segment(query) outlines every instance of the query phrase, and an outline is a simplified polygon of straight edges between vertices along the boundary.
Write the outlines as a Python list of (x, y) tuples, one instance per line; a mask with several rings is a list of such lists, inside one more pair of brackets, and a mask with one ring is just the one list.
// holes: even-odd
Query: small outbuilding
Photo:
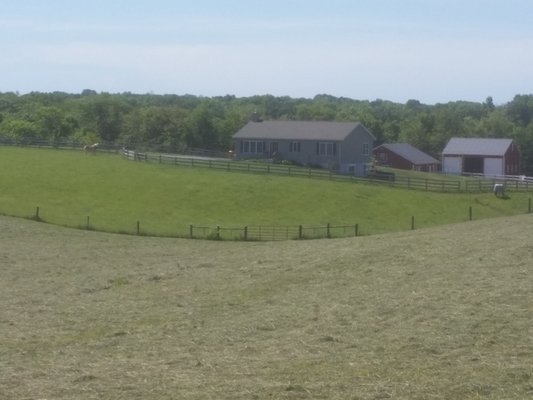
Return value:
[(365, 175), (372, 158), (372, 150), (375, 138), (367, 128), (358, 122), (306, 121), (264, 121), (254, 114), (251, 120), (233, 136), (236, 159), (264, 159), (285, 160), (303, 165), (318, 166), (343, 173), (358, 175)]
[(391, 144), (383, 144), (373, 149), (373, 154), (378, 165), (401, 169), (428, 172), (436, 172), (440, 170), (440, 161), (407, 143), (395, 143)]
[(442, 153), (442, 169), (444, 173), (453, 174), (481, 174), (487, 176), (519, 175), (521, 170), (521, 163), (520, 165), (521, 154), (519, 149), (515, 142), (511, 139), (491, 138), (451, 138)]

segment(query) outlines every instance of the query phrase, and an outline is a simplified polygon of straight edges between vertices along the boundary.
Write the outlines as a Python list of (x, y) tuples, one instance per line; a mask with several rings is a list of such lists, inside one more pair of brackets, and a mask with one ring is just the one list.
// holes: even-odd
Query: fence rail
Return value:
[(339, 174), (332, 171), (319, 169), (260, 162), (250, 162), (204, 157), (181, 156), (173, 154), (153, 153), (148, 152), (144, 153), (123, 149), (121, 153), (128, 160), (183, 166), (224, 170), (230, 172), (240, 172), (262, 174), (272, 174), (281, 176), (302, 177), (316, 179), (325, 179), (339, 182), (368, 183), (417, 190), (439, 192), (491, 192), (495, 183), (503, 183), (508, 190), (521, 191), (533, 191), (533, 180), (529, 178), (525, 179), (512, 179), (508, 177), (487, 179), (471, 178), (456, 179), (447, 177), (443, 179), (392, 176), (387, 178), (370, 176), (364, 177), (345, 174)]
[(252, 225), (240, 227), (215, 227), (190, 225), (186, 237), (190, 238), (199, 239), (228, 240), (257, 241), (278, 241), (307, 239), (334, 238), (355, 237), (360, 235), (358, 224), (350, 225), (334, 225), (329, 224), (321, 226), (288, 226), (274, 225), (270, 226), (260, 225)]
[[(346, 174), (341, 174), (326, 170), (299, 166), (257, 162), (238, 161), (227, 158), (225, 153), (219, 153), (198, 149), (190, 149), (189, 155), (129, 151), (121, 146), (109, 144), (99, 144), (99, 151), (118, 152), (125, 158), (132, 161), (139, 161), (166, 164), (177, 166), (185, 166), (239, 172), (261, 174), (272, 174), (281, 176), (300, 177), (329, 180), (340, 182), (365, 183), (417, 190), (439, 192), (491, 192), (496, 183), (504, 184), (507, 191), (533, 191), (533, 178), (522, 176), (495, 176), (488, 178), (481, 176), (476, 176), (457, 178), (446, 176), (442, 179), (398, 176), (372, 176), (362, 177)], [(75, 141), (61, 141), (53, 142), (43, 139), (33, 139), (27, 142), (16, 141), (11, 138), (0, 136), (0, 145), (68, 149), (80, 149), (83, 145)]]
[[(129, 224), (129, 228), (117, 227), (115, 229), (103, 228), (89, 216), (73, 219), (84, 222), (76, 224), (61, 224), (67, 227), (113, 233), (118, 233), (143, 236), (150, 236), (231, 241), (276, 241), (355, 237), (397, 230), (417, 229), (416, 219), (414, 215), (409, 219), (405, 219), (403, 228), (397, 226), (389, 231), (367, 225), (362, 235), (359, 223), (352, 224), (336, 225), (329, 224), (312, 226), (294, 225), (283, 226), (279, 225), (251, 225), (236, 227), (230, 227), (197, 225), (179, 226), (169, 232), (167, 227), (158, 232), (145, 227), (142, 221), (137, 220), (136, 223)], [(43, 213), (40, 207), (36, 207), (34, 213), (28, 216), (0, 212), (0, 215), (26, 218), (40, 222), (55, 223), (47, 218), (46, 211)], [(458, 220), (466, 221), (475, 219), (473, 206), (470, 206)], [(527, 208), (523, 208), (527, 214), (532, 214), (532, 199), (528, 198)], [(426, 220), (421, 226), (427, 226)]]
[[(43, 148), (60, 149), (71, 150), (82, 149), (85, 144), (74, 140), (63, 140), (57, 141), (46, 139), (41, 139), (35, 138), (24, 140), (26, 139), (20, 139), (16, 140), (10, 137), (0, 136), (0, 145), (7, 146), (14, 146), (36, 148)], [(123, 146), (111, 144), (99, 143), (98, 147), (98, 151), (112, 152), (119, 153), (123, 148)]]

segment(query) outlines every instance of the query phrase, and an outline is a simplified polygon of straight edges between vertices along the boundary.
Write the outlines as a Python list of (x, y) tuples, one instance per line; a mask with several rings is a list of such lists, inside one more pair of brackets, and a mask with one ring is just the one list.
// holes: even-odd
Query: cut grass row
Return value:
[(104, 231), (135, 233), (138, 220), (144, 233), (159, 235), (187, 235), (189, 225), (204, 226), (241, 227), (251, 225), (278, 226), (359, 225), (359, 234), (364, 235), (410, 229), (413, 216), (418, 228), (464, 221), (468, 220), (470, 207), (474, 219), (527, 213), (529, 193), (512, 193), (509, 199), (497, 199), (490, 193), (462, 194), (431, 193), (356, 183), (342, 183), (301, 178), (258, 175), (129, 162), (116, 155), (104, 154), (89, 156), (79, 151), (10, 148), (0, 147), (0, 214), (28, 217), (39, 207), (39, 216), (47, 222), (70, 227), (85, 227), (89, 216), (91, 228)]

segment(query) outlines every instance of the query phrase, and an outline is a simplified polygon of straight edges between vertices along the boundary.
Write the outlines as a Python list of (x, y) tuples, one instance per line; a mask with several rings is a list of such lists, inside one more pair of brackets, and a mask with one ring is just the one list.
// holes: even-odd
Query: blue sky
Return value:
[(3, 0), (0, 16), (0, 92), (60, 91), (78, 93), (85, 89), (114, 92), (191, 94), (201, 96), (235, 95), (239, 97), (266, 94), (278, 96), (307, 97), (323, 94), (366, 100), (382, 99), (400, 102), (416, 99), (429, 104), (459, 100), (483, 101), (490, 95), (497, 104), (509, 101), (517, 94), (533, 93), (533, 0), (271, 0), (267, 1), (221, 0), (84, 1), (72, 0)]

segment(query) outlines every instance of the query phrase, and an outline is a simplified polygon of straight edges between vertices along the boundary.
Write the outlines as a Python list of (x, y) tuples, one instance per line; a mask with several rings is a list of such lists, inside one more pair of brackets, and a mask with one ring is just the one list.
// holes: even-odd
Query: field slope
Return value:
[(88, 216), (90, 229), (112, 232), (135, 233), (138, 220), (143, 234), (176, 236), (188, 234), (190, 224), (202, 226), (242, 227), (250, 225), (281, 226), (353, 225), (358, 224), (361, 235), (407, 230), (411, 228), (411, 217), (415, 217), (417, 228), (467, 221), (471, 206), (473, 219), (522, 214), (528, 212), (528, 201), (532, 194), (510, 192), (510, 197), (505, 199), (496, 198), (492, 193), (460, 194), (446, 194), (409, 190), (357, 183), (343, 183), (313, 179), (250, 174), (130, 162), (117, 155), (103, 154), (88, 156), (80, 151), (53, 150), (0, 147), (0, 214), (15, 216), (32, 216), (39, 206), (39, 216), (47, 222), (70, 227), (86, 227)]
[(68, 229), (9, 217), (0, 217), (0, 399), (264, 399), (524, 399), (533, 397), (533, 330), (532, 215), (522, 215), (406, 232), (347, 239), (279, 242), (275, 243), (198, 241), (127, 236)]

